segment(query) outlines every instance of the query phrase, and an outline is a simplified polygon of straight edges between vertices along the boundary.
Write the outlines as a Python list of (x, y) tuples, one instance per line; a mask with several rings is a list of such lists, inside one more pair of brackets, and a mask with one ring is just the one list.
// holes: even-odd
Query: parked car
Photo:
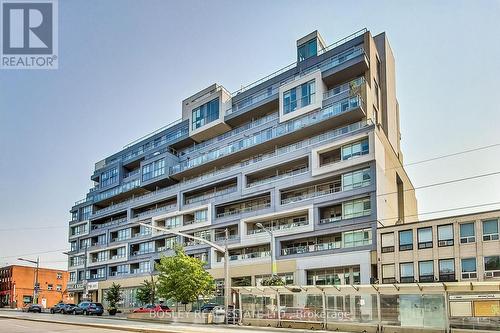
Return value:
[(102, 316), (103, 312), (104, 314), (104, 309), (101, 303), (87, 302), (81, 302), (78, 306), (74, 308), (73, 312), (76, 316), (76, 314), (93, 315)]
[(24, 312), (42, 313), (42, 309), (41, 305), (37, 304), (28, 304), (21, 310)]
[(62, 314), (74, 314), (75, 308), (78, 306), (75, 304), (65, 304), (61, 311)]
[(153, 305), (155, 304), (148, 304), (148, 305), (133, 310), (132, 312), (135, 313), (141, 313), (160, 312), (169, 312), (173, 311), (167, 306), (162, 304)]
[(208, 303), (203, 305), (200, 307), (200, 312), (211, 312), (214, 308), (218, 306), (218, 304), (212, 303)]
[(52, 314), (57, 313), (61, 313), (66, 304), (62, 302), (59, 303), (50, 308), (50, 313)]

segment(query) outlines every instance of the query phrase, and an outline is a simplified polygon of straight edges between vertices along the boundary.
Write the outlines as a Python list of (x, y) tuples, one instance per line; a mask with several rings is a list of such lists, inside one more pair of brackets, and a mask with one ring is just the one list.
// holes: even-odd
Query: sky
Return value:
[[(120, 150), (124, 145), (181, 117), (181, 100), (215, 82), (232, 92), (294, 61), (296, 40), (317, 28), (328, 44), (365, 27), (374, 35), (386, 31), (396, 59), (397, 96), (400, 104), (402, 143), (405, 164), (471, 149), (469, 153), (408, 166), (407, 170), (415, 186), (419, 186), (500, 171), (500, 146), (479, 150), (474, 148), (500, 144), (500, 105), (496, 99), (500, 82), (500, 0), (464, 1), (264, 1), (59, 0), (59, 70), (0, 70), (0, 266), (16, 263), (18, 257), (33, 259), (39, 256), (43, 267), (67, 268), (66, 256), (61, 252), (68, 249), (69, 210), (76, 200), (82, 199), (91, 185), (90, 177), (95, 162)], [(416, 192), (421, 219), (439, 216), (500, 208), (500, 205), (485, 205), (500, 201), (500, 174), (420, 190)], [(484, 205), (474, 209), (455, 209), (473, 205)], [(439, 214), (427, 213), (453, 209)]]

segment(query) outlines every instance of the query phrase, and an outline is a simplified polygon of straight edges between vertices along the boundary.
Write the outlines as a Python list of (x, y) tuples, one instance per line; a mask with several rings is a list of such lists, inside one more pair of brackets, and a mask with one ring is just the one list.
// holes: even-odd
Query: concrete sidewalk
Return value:
[[(126, 331), (131, 332), (161, 333), (235, 333), (243, 330), (249, 333), (255, 332), (270, 333), (289, 333), (312, 332), (308, 330), (296, 330), (276, 328), (256, 327), (229, 325), (201, 325), (173, 323), (142, 322), (123, 319), (114, 319), (107, 317), (94, 317), (53, 314), (47, 314), (23, 313), (8, 311), (0, 311), (0, 318), (5, 318), (40, 322), (58, 324), (72, 325), (86, 327)], [(328, 332), (326, 331), (313, 331), (316, 332)]]

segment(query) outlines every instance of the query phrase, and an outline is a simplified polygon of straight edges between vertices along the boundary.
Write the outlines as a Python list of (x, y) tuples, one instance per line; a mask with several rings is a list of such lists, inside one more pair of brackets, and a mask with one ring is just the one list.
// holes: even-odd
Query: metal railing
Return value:
[(265, 184), (282, 179), (291, 177), (303, 174), (308, 172), (309, 168), (307, 166), (294, 170), (285, 172), (281, 174), (275, 175), (260, 179), (252, 181), (247, 184), (247, 187), (253, 187), (258, 185)]
[(251, 211), (259, 210), (264, 209), (270, 207), (270, 201), (269, 203), (254, 205), (256, 206), (251, 206), (247, 207), (239, 208), (225, 212), (217, 214), (217, 218), (228, 216), (235, 215)]

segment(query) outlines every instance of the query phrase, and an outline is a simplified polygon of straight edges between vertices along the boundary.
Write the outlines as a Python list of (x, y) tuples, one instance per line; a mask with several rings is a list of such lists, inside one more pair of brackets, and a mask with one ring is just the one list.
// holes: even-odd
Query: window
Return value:
[(451, 246), (454, 244), (453, 227), (450, 223), (449, 225), (442, 225), (437, 227), (438, 233), (438, 247)]
[(440, 260), (439, 261), (439, 280), (442, 281), (455, 281), (455, 272), (454, 259), (442, 259)]
[(80, 217), (80, 221), (88, 220), (89, 219), (91, 214), (92, 214), (92, 206), (90, 205), (81, 208)]
[(110, 169), (102, 173), (101, 172), (100, 183), (100, 187), (102, 188), (108, 186), (117, 182), (118, 178), (118, 168), (116, 167), (111, 169)]
[(92, 239), (88, 238), (85, 238), (87, 239), (81, 239), (80, 242), (80, 248), (83, 249), (90, 247), (90, 240)]
[(56, 286), (56, 291), (62, 291), (62, 285), (58, 284)]
[(131, 236), (131, 229), (129, 228), (125, 229), (119, 230), (117, 232), (117, 238), (113, 240), (115, 241), (119, 241), (129, 239)]
[(413, 231), (411, 230), (406, 230), (404, 231), (400, 231), (399, 234), (399, 251), (403, 251), (412, 250), (413, 248)]
[(469, 222), (471, 223), (466, 223), (460, 224), (460, 243), (468, 243), (475, 242), (475, 226), (474, 222)]
[(53, 284), (48, 284), (47, 286), (47, 290), (52, 291), (53, 289)]
[(350, 190), (357, 188), (363, 187), (369, 185), (371, 181), (370, 171), (369, 167), (365, 169), (343, 174), (342, 179), (342, 185), (343, 191)]
[(383, 265), (382, 266), (382, 283), (396, 283), (395, 274), (395, 265), (393, 264), (385, 264)]
[(419, 282), (433, 282), (434, 280), (434, 271), (433, 262), (432, 260), (430, 261), (420, 261), (419, 264)]
[(348, 231), (343, 233), (343, 237), (344, 245), (345, 248), (351, 247), (355, 247), (369, 245), (372, 243), (371, 240), (371, 230), (369, 229), (364, 229), (362, 230)]
[(142, 171), (142, 181), (147, 181), (154, 178), (164, 175), (166, 172), (166, 161), (163, 157), (163, 159), (158, 160), (143, 166)]
[(489, 278), (492, 277), (500, 277), (500, 256), (489, 256), (484, 258), (485, 277)]
[(305, 83), (291, 89), (283, 93), (283, 113), (286, 114), (290, 113), (298, 109), (306, 106), (311, 104), (315, 102), (315, 80), (310, 81)]
[(381, 249), (382, 253), (385, 253), (394, 252), (394, 248), (395, 242), (394, 237), (394, 233), (390, 232), (392, 233), (386, 233), (381, 235)]
[(476, 258), (465, 258), (461, 260), (461, 265), (462, 279), (473, 279), (477, 278)]
[(219, 119), (219, 98), (217, 98), (196, 108), (192, 112), (192, 130), (195, 130), (215, 120)]
[(342, 160), (347, 160), (364, 155), (368, 154), (369, 152), (369, 143), (368, 138), (367, 138), (360, 141), (349, 144), (342, 146)]
[(432, 248), (433, 244), (432, 239), (432, 230), (431, 226), (426, 228), (422, 228), (418, 229), (418, 249), (421, 249)]
[(345, 219), (359, 217), (366, 216), (371, 214), (371, 203), (369, 198), (365, 198), (367, 199), (362, 199), (350, 201), (343, 204), (343, 218)]
[(77, 241), (71, 241), (70, 244), (70, 251), (76, 251), (77, 249)]
[(56, 276), (57, 279), (62, 279), (62, 273), (57, 273)]
[(297, 52), (297, 58), (299, 62), (307, 59), (313, 56), (317, 56), (317, 41), (316, 39), (312, 39), (298, 47)]
[(483, 241), (497, 240), (499, 239), (498, 224), (498, 220), (494, 219), (496, 220), (491, 220), (483, 221)]
[(413, 262), (408, 262), (410, 263), (401, 263), (400, 266), (400, 282), (403, 283), (411, 283), (415, 282), (414, 275), (414, 266)]
[(70, 272), (69, 279), (71, 282), (76, 282), (76, 272)]

